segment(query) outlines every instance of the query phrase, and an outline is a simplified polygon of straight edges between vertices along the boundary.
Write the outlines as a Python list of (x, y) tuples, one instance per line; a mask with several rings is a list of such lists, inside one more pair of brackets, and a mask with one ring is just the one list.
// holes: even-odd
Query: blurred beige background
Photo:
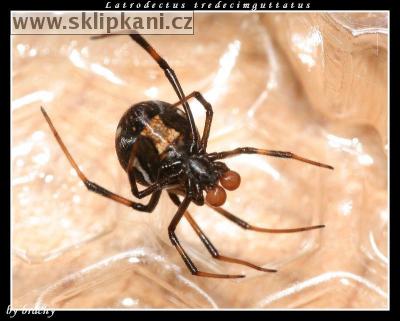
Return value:
[[(142, 100), (157, 99), (175, 103), (177, 99), (163, 73), (147, 54), (126, 36), (93, 41), (86, 36), (13, 36), (12, 149), (12, 291), (13, 306), (41, 304), (59, 308), (388, 308), (388, 253), (387, 158), (388, 150), (387, 121), (387, 13), (337, 13), (195, 14), (195, 36), (149, 36), (145, 37), (176, 71), (186, 94), (198, 89), (213, 104), (215, 115), (208, 150), (215, 151), (247, 146), (290, 151), (335, 166), (331, 171), (293, 161), (255, 156), (243, 156), (228, 160), (227, 164), (242, 175), (242, 185), (237, 191), (229, 192), (226, 208), (253, 225), (275, 228), (287, 228), (323, 223), (327, 228), (297, 234), (271, 235), (242, 230), (206, 207), (191, 206), (190, 211), (221, 253), (278, 269), (278, 273), (270, 274), (212, 260), (188, 224), (183, 220), (176, 233), (201, 270), (223, 273), (244, 273), (248, 277), (238, 280), (220, 280), (192, 277), (167, 238), (167, 226), (176, 209), (165, 194), (153, 214), (138, 213), (87, 191), (70, 166), (51, 133), (38, 108), (45, 106), (61, 136), (82, 169), (89, 178), (115, 192), (130, 198), (129, 181), (119, 164), (114, 149), (115, 130), (120, 117), (129, 106)], [(199, 128), (203, 127), (204, 111), (194, 100), (191, 105)]]

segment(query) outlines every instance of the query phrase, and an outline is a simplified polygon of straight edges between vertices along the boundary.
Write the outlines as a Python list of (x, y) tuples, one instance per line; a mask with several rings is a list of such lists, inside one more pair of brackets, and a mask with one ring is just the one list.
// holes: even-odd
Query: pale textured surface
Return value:
[[(215, 114), (208, 151), (224, 150), (243, 145), (290, 151), (334, 166), (336, 170), (331, 171), (292, 161), (245, 155), (226, 162), (243, 176), (240, 190), (228, 193), (227, 208), (252, 224), (267, 227), (285, 228), (325, 223), (326, 229), (288, 235), (270, 235), (242, 230), (205, 207), (190, 207), (194, 217), (222, 254), (236, 257), (279, 270), (277, 274), (267, 274), (236, 265), (212, 261), (187, 222), (183, 221), (178, 228), (178, 234), (194, 260), (203, 270), (247, 274), (247, 278), (234, 281), (192, 277), (168, 240), (166, 228), (176, 208), (165, 196), (153, 214), (138, 213), (87, 191), (72, 170), (52, 135), (38, 107), (45, 106), (61, 136), (86, 175), (98, 183), (127, 197), (130, 193), (128, 179), (119, 165), (114, 148), (114, 135), (119, 118), (130, 105), (141, 100), (158, 99), (173, 102), (177, 100), (164, 75), (142, 49), (125, 36), (95, 41), (83, 36), (18, 36), (13, 38), (12, 170), (13, 186), (13, 300), (15, 305), (40, 303), (63, 308), (155, 308), (212, 307), (267, 308), (387, 308), (387, 242), (388, 220), (387, 193), (387, 56), (386, 16), (380, 14), (314, 14), (241, 14), (196, 15), (195, 36), (150, 36), (146, 37), (174, 68), (187, 94), (199, 89), (213, 105)], [(204, 120), (204, 110), (194, 101), (192, 107), (200, 131)]]

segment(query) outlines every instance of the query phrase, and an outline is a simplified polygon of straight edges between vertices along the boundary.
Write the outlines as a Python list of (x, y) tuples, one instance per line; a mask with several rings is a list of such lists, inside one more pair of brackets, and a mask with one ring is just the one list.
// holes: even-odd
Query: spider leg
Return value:
[[(191, 144), (190, 151), (194, 151), (194, 148), (197, 148), (198, 142), (198, 136), (194, 120), (193, 115), (188, 104), (184, 99), (185, 96), (182, 89), (178, 79), (173, 69), (169, 65), (157, 52), (140, 34), (133, 30), (134, 33), (130, 33), (129, 36), (153, 58), (164, 72), (184, 108), (186, 114), (188, 118), (191, 134), (192, 141)], [(92, 39), (98, 39), (110, 36), (116, 35), (118, 34), (106, 34), (92, 37)]]
[(326, 226), (324, 225), (319, 225), (304, 227), (288, 229), (280, 229), (262, 228), (250, 225), (250, 224), (237, 217), (228, 211), (224, 209), (221, 207), (214, 207), (207, 205), (217, 212), (238, 225), (244, 229), (246, 229), (259, 232), (272, 233), (293, 233), (306, 231), (316, 229), (323, 228)]
[(47, 113), (43, 107), (40, 108), (51, 130), (62, 150), (66, 156), (68, 160), (77, 173), (79, 177), (88, 189), (89, 190), (96, 193), (120, 203), (132, 208), (136, 210), (147, 212), (152, 212), (154, 208), (157, 204), (159, 200), (161, 193), (160, 186), (156, 186), (156, 183), (152, 188), (152, 194), (148, 204), (143, 204), (134, 202), (126, 198), (116, 194), (93, 182), (87, 179), (87, 178), (80, 169), (68, 150), (54, 126), (50, 118)]
[(256, 154), (276, 157), (294, 159), (303, 162), (333, 170), (334, 169), (332, 166), (311, 160), (297, 155), (290, 152), (279, 151), (271, 150), (260, 149), (251, 147), (241, 147), (229, 151), (217, 152), (209, 154), (210, 160), (215, 160), (235, 156), (242, 154)]
[[(242, 260), (221, 255), (220, 255), (218, 251), (204, 233), (193, 218), (188, 211), (185, 211), (184, 215), (190, 224), (193, 229), (196, 233), (213, 258), (219, 260), (228, 262), (247, 266), (260, 271), (269, 272), (278, 272), (274, 269), (263, 268), (249, 262)], [(181, 203), (177, 195), (172, 193), (168, 193), (172, 201), (179, 207)]]
[(173, 178), (173, 176), (168, 176), (165, 180), (152, 184), (143, 190), (139, 191), (135, 175), (133, 170), (132, 167), (134, 167), (134, 161), (136, 157), (136, 151), (135, 147), (138, 145), (134, 145), (131, 152), (127, 168), (127, 172), (129, 176), (129, 180), (131, 188), (131, 191), (134, 196), (140, 199), (146, 196), (147, 196), (157, 190), (158, 191), (159, 190)]
[(193, 275), (204, 277), (219, 278), (224, 278), (228, 279), (233, 278), (242, 278), (246, 276), (242, 275), (219, 274), (199, 271), (198, 269), (192, 261), (181, 245), (175, 233), (176, 228), (182, 217), (185, 213), (191, 201), (190, 197), (186, 196), (183, 201), (179, 206), (177, 211), (172, 220), (168, 228), (168, 232), (171, 242), (175, 247), (179, 253), (187, 267)]
[[(213, 116), (213, 110), (211, 104), (204, 98), (200, 92), (195, 91), (190, 94), (184, 98), (184, 101), (188, 101), (189, 99), (194, 97), (195, 98), (202, 104), (206, 111), (206, 117), (205, 124), (201, 141), (201, 150), (205, 152), (206, 152), (207, 145)], [(172, 105), (176, 107), (182, 103), (179, 101)]]

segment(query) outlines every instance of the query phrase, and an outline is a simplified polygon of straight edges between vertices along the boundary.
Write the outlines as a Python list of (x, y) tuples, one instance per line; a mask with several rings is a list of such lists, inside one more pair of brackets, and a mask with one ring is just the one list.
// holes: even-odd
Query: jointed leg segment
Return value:
[[(194, 119), (188, 103), (184, 100), (185, 96), (182, 89), (178, 79), (173, 69), (169, 65), (157, 52), (139, 33), (135, 32), (128, 35), (153, 58), (164, 72), (167, 78), (172, 86), (180, 101), (184, 108), (186, 114), (188, 118), (192, 139), (190, 150), (193, 151), (197, 146), (198, 139), (197, 132)], [(110, 36), (116, 35), (118, 34), (108, 34), (106, 35), (95, 36), (91, 39), (98, 39)]]
[(306, 231), (316, 229), (323, 228), (326, 226), (324, 225), (318, 225), (305, 227), (286, 229), (280, 229), (262, 228), (254, 226), (253, 226), (237, 217), (228, 211), (220, 207), (210, 207), (217, 212), (238, 225), (244, 229), (246, 229), (258, 232), (271, 233), (279, 234), (280, 233), (294, 233)]
[(185, 213), (191, 201), (189, 197), (185, 197), (182, 203), (180, 203), (179, 207), (168, 228), (169, 237), (172, 243), (175, 247), (181, 256), (184, 262), (192, 274), (198, 276), (216, 278), (239, 278), (246, 277), (243, 275), (239, 275), (219, 274), (199, 271), (193, 262), (187, 254), (181, 245), (175, 233), (176, 228), (182, 217)]
[[(190, 94), (184, 98), (184, 101), (188, 101), (189, 99), (194, 97), (195, 98), (202, 104), (206, 111), (206, 117), (204, 129), (201, 141), (201, 150), (205, 152), (206, 152), (207, 145), (213, 116), (213, 110), (211, 104), (204, 98), (200, 92), (195, 91)], [(178, 102), (172, 105), (175, 107), (181, 104), (181, 102)]]
[[(260, 267), (247, 261), (220, 255), (218, 251), (204, 233), (193, 218), (188, 211), (185, 211), (184, 215), (193, 229), (196, 233), (213, 258), (223, 261), (238, 264), (244, 265), (255, 269), (260, 271), (269, 272), (278, 272), (274, 269), (264, 268)], [(180, 206), (181, 202), (176, 194), (168, 193), (173, 202), (178, 206)]]
[[(169, 178), (166, 179), (162, 181), (154, 183), (149, 186), (143, 190), (139, 191), (136, 180), (135, 173), (133, 169), (135, 165), (134, 161), (137, 157), (135, 148), (138, 145), (134, 145), (132, 148), (130, 157), (127, 168), (127, 172), (129, 176), (129, 180), (131, 188), (131, 191), (134, 196), (140, 199), (154, 193), (160, 192), (161, 195), (161, 189), (169, 182)], [(153, 209), (155, 205), (159, 202), (155, 202)]]
[(270, 150), (261, 149), (250, 147), (242, 147), (229, 151), (217, 152), (209, 154), (210, 159), (213, 160), (223, 159), (229, 157), (236, 156), (242, 154), (256, 154), (276, 157), (293, 159), (313, 165), (333, 170), (334, 169), (332, 166), (311, 160), (308, 159), (289, 152)]
[(161, 190), (155, 188), (153, 193), (148, 204), (143, 204), (134, 202), (126, 198), (111, 192), (99, 185), (87, 179), (83, 172), (79, 168), (79, 167), (69, 152), (62, 140), (45, 110), (41, 106), (41, 110), (45, 118), (62, 150), (82, 181), (89, 190), (96, 193), (132, 208), (139, 211), (151, 212), (157, 204), (161, 194)]

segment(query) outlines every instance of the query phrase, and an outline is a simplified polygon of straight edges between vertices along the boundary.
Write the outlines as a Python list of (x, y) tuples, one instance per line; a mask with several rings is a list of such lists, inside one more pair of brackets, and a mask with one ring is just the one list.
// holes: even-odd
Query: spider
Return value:
[[(120, 120), (116, 131), (115, 146), (119, 161), (128, 176), (132, 194), (139, 199), (151, 195), (149, 202), (145, 204), (133, 201), (112, 192), (88, 179), (80, 169), (66, 147), (45, 110), (41, 106), (41, 110), (57, 141), (70, 163), (88, 190), (142, 212), (152, 212), (158, 204), (162, 190), (166, 190), (171, 200), (178, 208), (168, 227), (169, 239), (179, 253), (190, 272), (195, 276), (217, 278), (241, 278), (246, 276), (241, 274), (220, 274), (201, 271), (197, 268), (180, 243), (175, 232), (176, 228), (183, 216), (185, 217), (213, 258), (223, 261), (244, 265), (265, 272), (278, 272), (274, 269), (264, 268), (243, 260), (221, 255), (204, 233), (187, 210), (192, 202), (199, 206), (206, 204), (221, 215), (247, 230), (270, 233), (291, 233), (323, 228), (325, 225), (318, 225), (288, 229), (278, 229), (262, 228), (251, 225), (222, 208), (227, 196), (225, 190), (234, 190), (239, 187), (241, 179), (238, 173), (229, 169), (222, 159), (243, 154), (255, 154), (292, 159), (333, 170), (331, 166), (304, 158), (290, 152), (270, 150), (248, 147), (241, 147), (227, 151), (207, 153), (207, 146), (213, 115), (213, 109), (200, 92), (195, 91), (189, 95), (185, 96), (174, 70), (138, 32), (128, 35), (153, 58), (164, 72), (180, 101), (173, 104), (161, 101), (146, 101), (135, 104), (126, 111)], [(201, 136), (198, 131), (188, 102), (191, 97), (197, 99), (206, 111), (205, 127)], [(98, 39), (113, 35), (109, 34), (92, 37)], [(140, 191), (137, 182), (146, 187)], [(177, 107), (183, 105), (183, 110)]]

